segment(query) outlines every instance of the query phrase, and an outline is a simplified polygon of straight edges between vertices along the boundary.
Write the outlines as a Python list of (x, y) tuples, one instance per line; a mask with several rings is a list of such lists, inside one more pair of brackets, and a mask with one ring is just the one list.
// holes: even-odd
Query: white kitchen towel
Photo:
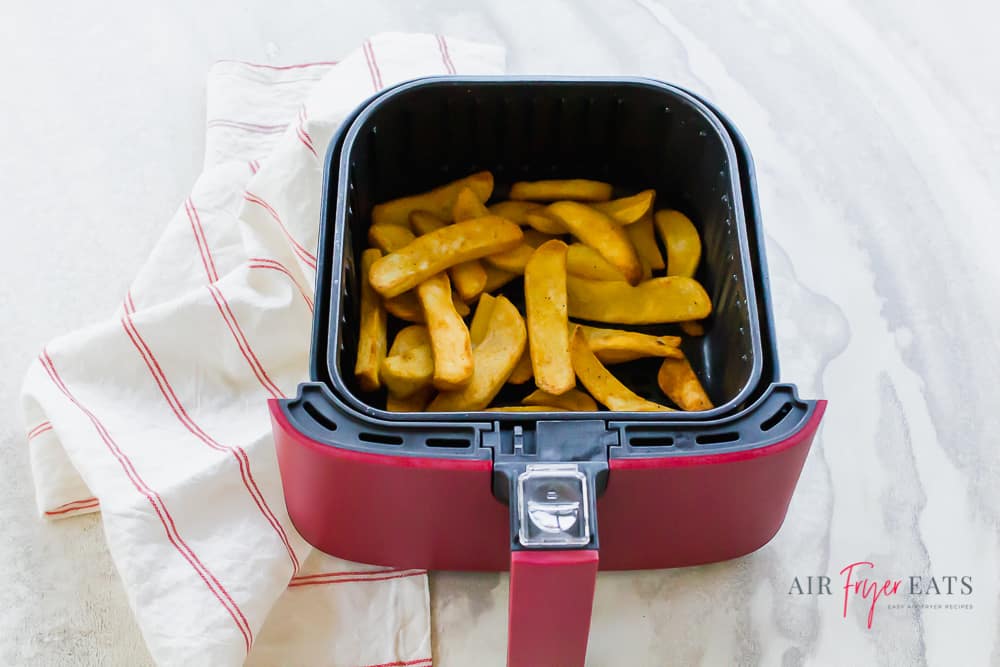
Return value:
[(292, 395), (307, 373), (324, 152), (331, 135), (348, 112), (371, 94), (393, 83), (424, 75), (501, 73), (505, 62), (502, 48), (424, 34), (380, 34), (340, 61), (278, 67), (231, 61), (216, 63), (209, 73), (205, 168), (113, 316), (47, 344), (24, 381), (23, 408), (40, 513), (52, 520), (100, 510), (111, 554), (153, 659), (164, 665), (317, 665), (423, 667), (431, 664), (429, 601), (425, 571), (373, 567), (341, 561), (312, 550), (295, 531), (285, 510), (265, 400)]

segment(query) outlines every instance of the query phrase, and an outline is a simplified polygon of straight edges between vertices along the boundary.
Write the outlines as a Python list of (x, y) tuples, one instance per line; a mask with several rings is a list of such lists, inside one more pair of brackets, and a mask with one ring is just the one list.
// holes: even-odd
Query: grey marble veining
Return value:
[[(686, 86), (716, 102), (744, 132), (756, 159), (784, 379), (831, 403), (781, 531), (769, 545), (744, 559), (684, 570), (602, 574), (598, 580), (589, 665), (1000, 665), (1000, 388), (1000, 317), (996, 287), (1000, 282), (1000, 89), (997, 3), (967, 0), (946, 3), (822, 2), (433, 1), (271, 5), (255, 0), (248, 3), (156, 3), (140, 8), (117, 0), (101, 8), (6, 7), (0, 33), (8, 80), (0, 138), (8, 242), (0, 246), (0, 296), (7, 323), (0, 334), (3, 489), (0, 518), (9, 535), (0, 546), (6, 582), (0, 613), (0, 662), (8, 664), (139, 664), (148, 660), (92, 516), (49, 527), (35, 520), (22, 432), (14, 409), (20, 376), (42, 341), (111, 309), (199, 168), (203, 129), (203, 73), (217, 57), (281, 63), (338, 57), (368, 33), (386, 29), (432, 31), (505, 44), (511, 72), (646, 75)], [(502, 665), (505, 647), (507, 576), (440, 572), (431, 578), (436, 665)], [(862, 559), (876, 563), (875, 577), (971, 575), (973, 610), (888, 609), (891, 598), (879, 601), (871, 630), (866, 627), (867, 604), (853, 597), (844, 619), (841, 568)], [(813, 575), (831, 576), (833, 595), (788, 595), (793, 579)]]

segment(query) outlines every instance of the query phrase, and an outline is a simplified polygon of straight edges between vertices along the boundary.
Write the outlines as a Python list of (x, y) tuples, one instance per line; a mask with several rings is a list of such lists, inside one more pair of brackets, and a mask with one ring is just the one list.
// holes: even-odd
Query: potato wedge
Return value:
[[(448, 269), (449, 276), (455, 289), (464, 301), (471, 301), (481, 293), (486, 285), (487, 277), (485, 269), (478, 259), (457, 264)], [(410, 224), (415, 233), (422, 236), (446, 227), (448, 223), (429, 212), (420, 210), (410, 213)], [(462, 192), (468, 194), (474, 201), (478, 202), (470, 189), (466, 188)]]
[[(382, 300), (383, 305), (388, 313), (404, 321), (419, 324), (425, 323), (426, 319), (416, 291), (412, 290), (392, 298)], [(470, 312), (469, 306), (461, 299), (457, 293), (452, 293), (453, 306), (461, 317), (467, 316)]]
[(432, 385), (428, 385), (406, 398), (395, 397), (391, 392), (387, 395), (386, 410), (392, 412), (420, 412), (424, 410), (434, 396), (435, 391)]
[(646, 215), (651, 213), (656, 190), (648, 189), (634, 195), (605, 202), (600, 202), (592, 204), (594, 208), (604, 213), (620, 224), (627, 225), (637, 222)]
[(505, 200), (493, 204), (488, 207), (490, 213), (510, 220), (522, 226), (529, 224), (525, 215), (530, 212), (541, 210), (544, 206), (539, 203), (527, 201), (509, 200)]
[(539, 389), (530, 394), (522, 400), (522, 405), (551, 406), (571, 411), (597, 411), (598, 407), (593, 398), (578, 389), (574, 388), (560, 395), (554, 395)]
[(486, 257), (485, 261), (497, 268), (516, 274), (523, 274), (527, 263), (537, 247), (551, 239), (549, 235), (543, 234), (532, 229), (524, 230), (524, 237), (522, 243), (515, 248), (509, 251), (493, 254)]
[(395, 199), (375, 206), (372, 211), (372, 224), (393, 224), (404, 226), (409, 225), (409, 214), (415, 210), (426, 210), (442, 218), (450, 218), (458, 194), (466, 187), (470, 188), (482, 202), (488, 200), (493, 191), (493, 177), (490, 172), (482, 171), (439, 187), (424, 193)]
[(585, 336), (577, 326), (574, 330), (571, 340), (572, 361), (574, 370), (581, 383), (597, 401), (614, 411), (672, 411), (672, 409), (644, 399), (630, 390), (616, 378), (600, 362), (587, 344)]
[(566, 244), (559, 240), (549, 240), (536, 249), (527, 264), (525, 270), (525, 305), (530, 353), (536, 386), (551, 394), (561, 394), (576, 386), (570, 355), (568, 320), (566, 301)]
[(606, 215), (586, 205), (569, 201), (560, 201), (549, 205), (546, 210), (561, 220), (575, 237), (598, 252), (625, 276), (627, 282), (634, 285), (642, 279), (642, 267), (636, 250), (622, 226), (614, 222)]
[(634, 287), (622, 282), (590, 280), (569, 275), (567, 279), (568, 311), (570, 317), (600, 322), (624, 324), (651, 324), (677, 322), (708, 317), (712, 308), (710, 298), (701, 285), (693, 279), (679, 276), (653, 278)]
[(532, 379), (533, 375), (532, 364), (530, 354), (530, 343), (527, 343), (524, 351), (521, 357), (518, 361), (508, 380), (509, 383), (517, 385), (523, 384)]
[(487, 281), (483, 291), (486, 292), (493, 292), (501, 288), (518, 277), (520, 274), (503, 270), (495, 267), (484, 261), (484, 266), (487, 276)]
[(567, 273), (580, 277), (595, 280), (625, 281), (624, 275), (612, 265), (598, 252), (589, 246), (581, 243), (574, 243), (569, 245), (567, 253)]
[(463, 389), (441, 392), (428, 406), (428, 411), (474, 411), (486, 408), (503, 386), (523, 352), (527, 337), (524, 321), (514, 305), (502, 295), (496, 299), (490, 321), (489, 330), (485, 339), (478, 345), (473, 353), (474, 360), (474, 372), (471, 380)]
[[(363, 391), (374, 391), (380, 388), (379, 367), (386, 354), (387, 320), (386, 311), (379, 296), (366, 279), (361, 279), (360, 320), (355, 374)], [(375, 247), (363, 251), (361, 259), (361, 275), (366, 276), (373, 264), (381, 258), (381, 251)]]
[(667, 251), (667, 262), (666, 267), (668, 276), (676, 276), (693, 277), (697, 270), (701, 254), (701, 242), (698, 232), (689, 218), (681, 212), (673, 210), (662, 210), (655, 213), (655, 225)]
[(524, 217), (528, 225), (539, 232), (552, 235), (558, 235), (567, 234), (568, 230), (564, 224), (543, 208), (527, 212)]
[(469, 327), (470, 339), (474, 349), (486, 336), (489, 329), (490, 320), (497, 298), (488, 293), (483, 293), (479, 300), (472, 320)]
[(469, 383), (473, 375), (473, 359), (469, 332), (464, 322), (455, 310), (451, 296), (450, 284), (446, 273), (438, 273), (420, 284), (417, 290), (427, 321), (427, 326), (430, 337), (434, 364), (433, 385), (441, 391), (457, 389)]
[(578, 325), (591, 349), (603, 364), (615, 364), (646, 357), (659, 357), (684, 358), (679, 346), (682, 340), (677, 336), (655, 336), (627, 330), (599, 328), (582, 325)]
[(459, 192), (452, 210), (452, 219), (455, 223), (490, 215), (489, 211), (483, 203), (486, 200), (481, 200), (471, 188), (466, 187)]
[(512, 249), (520, 245), (524, 236), (519, 226), (505, 219), (493, 216), (489, 216), (446, 226), (419, 237), (403, 248), (379, 259), (373, 264), (369, 273), (369, 279), (373, 287), (384, 297), (392, 297), (411, 289), (438, 273), (463, 262)]
[(658, 383), (662, 391), (675, 403), (684, 410), (691, 411), (707, 410), (714, 407), (697, 376), (685, 356), (679, 359), (664, 359), (657, 376)]
[(394, 252), (407, 245), (415, 239), (414, 234), (408, 228), (398, 225), (383, 224), (379, 225), (373, 225), (369, 228), (368, 237), (369, 244), (374, 247), (379, 248), (384, 253)]
[(704, 323), (693, 320), (682, 322), (679, 325), (684, 334), (692, 337), (703, 336), (705, 333)]
[(624, 228), (643, 264), (644, 279), (650, 278), (653, 271), (663, 270), (666, 266), (658, 245), (654, 231), (653, 218), (651, 214)]
[(382, 361), (380, 368), (380, 377), (389, 392), (398, 398), (407, 398), (422, 388), (431, 384), (434, 370), (434, 365), (428, 328), (421, 325), (411, 325), (403, 329), (398, 333), (389, 353)]
[(488, 408), (484, 411), (489, 412), (565, 412), (570, 410), (560, 407), (545, 405), (520, 405), (518, 406), (507, 406)]
[(583, 179), (562, 179), (560, 180), (543, 180), (531, 182), (524, 181), (514, 183), (511, 188), (510, 198), (516, 200), (550, 201), (563, 200), (594, 202), (601, 202), (609, 200), (612, 194), (612, 186), (607, 183)]

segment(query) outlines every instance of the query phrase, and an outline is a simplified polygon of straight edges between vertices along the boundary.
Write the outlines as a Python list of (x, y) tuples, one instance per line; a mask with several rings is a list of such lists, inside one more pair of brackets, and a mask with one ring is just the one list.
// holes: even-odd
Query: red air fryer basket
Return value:
[[(329, 554), (360, 562), (404, 568), (511, 571), (508, 665), (583, 665), (597, 570), (684, 567), (742, 556), (765, 545), (779, 529), (826, 402), (799, 400), (794, 386), (780, 383), (752, 162), (746, 144), (728, 119), (706, 102), (677, 87), (647, 79), (479, 78), (443, 77), (403, 83), (368, 100), (340, 127), (327, 154), (310, 380), (294, 399), (269, 402), (288, 511), (302, 537)], [(706, 412), (646, 413), (389, 413), (379, 408), (385, 397), (362, 393), (351, 375), (356, 349), (359, 297), (357, 272), (373, 204), (427, 189), (484, 168), (494, 172), (497, 200), (512, 181), (573, 177), (598, 179), (633, 190), (655, 187), (658, 205), (687, 212), (703, 238), (703, 255), (698, 277), (715, 306), (705, 336), (685, 339), (684, 350), (717, 407)], [(614, 374), (640, 395), (662, 402), (650, 359), (615, 366)], [(524, 302), (520, 279), (503, 290), (516, 303)], [(499, 398), (513, 401), (528, 392), (509, 386)], [(674, 333), (670, 325), (647, 329), (652, 333)]]

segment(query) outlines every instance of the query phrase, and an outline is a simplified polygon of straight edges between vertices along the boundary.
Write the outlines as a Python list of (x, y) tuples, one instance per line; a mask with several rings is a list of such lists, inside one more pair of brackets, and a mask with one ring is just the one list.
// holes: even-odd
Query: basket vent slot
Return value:
[(403, 439), (401, 436), (383, 433), (365, 432), (359, 432), (358, 437), (361, 441), (375, 444), (390, 445), (403, 445)]
[(671, 436), (662, 435), (664, 436), (647, 436), (631, 437), (629, 441), (630, 445), (634, 447), (652, 447), (657, 446), (668, 447), (674, 445), (674, 438)]
[(471, 446), (471, 440), (467, 438), (455, 437), (436, 437), (426, 439), (426, 445), (429, 447), (452, 448), (467, 448)]
[(792, 405), (790, 402), (786, 402), (770, 417), (761, 423), (760, 427), (762, 431), (767, 431), (778, 425), (792, 410)]
[(303, 402), (302, 406), (305, 412), (317, 423), (330, 431), (336, 431), (339, 425), (309, 402)]
[(739, 438), (739, 432), (724, 432), (722, 433), (709, 433), (696, 436), (696, 442), (699, 444), (716, 444), (737, 441)]

